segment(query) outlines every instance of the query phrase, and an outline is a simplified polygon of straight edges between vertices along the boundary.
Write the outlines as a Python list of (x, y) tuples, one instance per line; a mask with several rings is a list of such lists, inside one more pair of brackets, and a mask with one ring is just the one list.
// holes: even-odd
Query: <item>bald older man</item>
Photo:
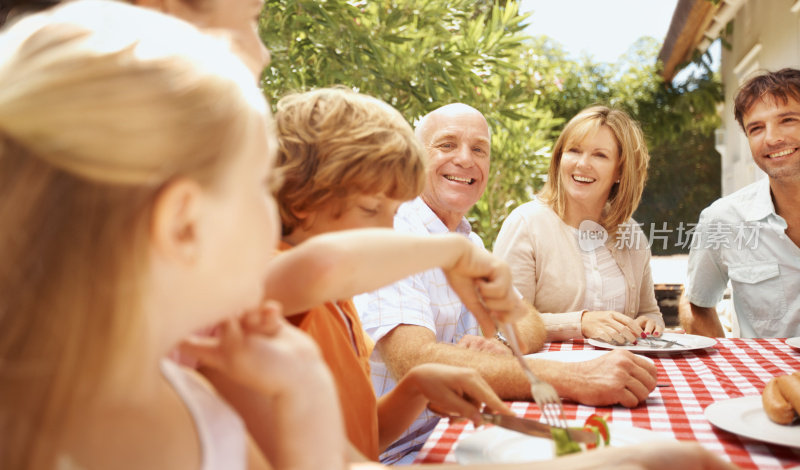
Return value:
[[(531, 399), (530, 387), (519, 365), (499, 341), (482, 338), (495, 336), (494, 325), (480, 324), (449, 287), (442, 271), (437, 269), (418, 274), (379, 290), (355, 298), (364, 328), (376, 344), (371, 360), (373, 385), (379, 397), (393, 389), (397, 380), (415, 365), (432, 362), (472, 367), (478, 370), (499, 395), (506, 399)], [(419, 234), (460, 233), (483, 247), (481, 239), (473, 232), (465, 216), (485, 191), (490, 169), (490, 131), (484, 115), (466, 104), (449, 104), (430, 113), (417, 124), (416, 133), (428, 152), (429, 162), (426, 186), (421, 196), (401, 206), (394, 220), (395, 230)], [(600, 359), (579, 363), (557, 363), (541, 360), (529, 361), (535, 373), (553, 385), (562, 397), (589, 405), (612, 405), (637, 406), (656, 386), (656, 370), (652, 363), (625, 351), (614, 351)], [(380, 458), (385, 463), (410, 463), (438, 421), (438, 416), (425, 410), (400, 439), (391, 445)], [(537, 312), (532, 309), (516, 327), (524, 352), (534, 352), (543, 346), (545, 331)]]

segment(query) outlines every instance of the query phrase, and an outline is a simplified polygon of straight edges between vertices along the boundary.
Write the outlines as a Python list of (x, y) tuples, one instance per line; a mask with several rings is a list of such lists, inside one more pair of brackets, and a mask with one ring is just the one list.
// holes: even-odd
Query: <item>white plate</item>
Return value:
[[(529, 436), (497, 426), (488, 426), (479, 429), (462, 439), (455, 447), (455, 459), (460, 464), (527, 462), (545, 460), (555, 458), (554, 442), (550, 439)], [(646, 442), (672, 440), (672, 438), (649, 430), (630, 426), (623, 426), (609, 423), (611, 446), (618, 447)], [(578, 425), (576, 421), (570, 425)]]
[(745, 396), (716, 402), (708, 406), (704, 413), (707, 419), (714, 425), (729, 432), (765, 442), (800, 448), (800, 424), (780, 425), (770, 421), (763, 409), (761, 396)]
[(800, 349), (800, 337), (793, 337), (785, 340), (785, 343), (795, 348)]
[(553, 351), (548, 351), (525, 355), (526, 358), (537, 359), (542, 359), (563, 362), (582, 362), (592, 360), (609, 353), (611, 351), (601, 350), (596, 350), (588, 349), (586, 350), (575, 350)]
[[(582, 362), (592, 360), (610, 353), (612, 351), (604, 350), (589, 349), (587, 350), (574, 350), (552, 351), (547, 351), (525, 355), (525, 358), (550, 360), (560, 362)], [(646, 356), (639, 356), (652, 363), (655, 362), (650, 358)]]
[(686, 334), (665, 333), (660, 336), (665, 339), (677, 342), (684, 346), (670, 345), (667, 347), (651, 346), (648, 342), (644, 341), (640, 342), (636, 345), (629, 344), (625, 345), (615, 345), (589, 338), (588, 343), (596, 347), (608, 349), (625, 349), (634, 352), (661, 353), (668, 353), (708, 348), (717, 344), (717, 339), (702, 336)]

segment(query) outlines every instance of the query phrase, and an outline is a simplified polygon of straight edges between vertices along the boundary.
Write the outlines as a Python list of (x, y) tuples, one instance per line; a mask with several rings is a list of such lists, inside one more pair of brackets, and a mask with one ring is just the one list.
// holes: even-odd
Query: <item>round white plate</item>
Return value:
[(800, 424), (788, 425), (780, 425), (770, 421), (763, 409), (761, 396), (746, 396), (716, 402), (708, 406), (704, 413), (707, 419), (714, 425), (729, 432), (750, 438), (770, 443), (800, 448)]
[(542, 359), (563, 362), (582, 362), (591, 360), (609, 353), (611, 351), (603, 350), (596, 350), (588, 349), (586, 350), (575, 350), (553, 351), (547, 351), (525, 355), (526, 358), (537, 359)]
[[(547, 351), (525, 355), (524, 357), (534, 359), (541, 359), (562, 362), (582, 362), (592, 360), (610, 353), (612, 351), (606, 350), (586, 349), (588, 350), (574, 350), (552, 351)], [(653, 363), (654, 361), (650, 358), (646, 356), (639, 356)]]
[(785, 343), (795, 348), (800, 349), (800, 337), (793, 337), (785, 340)]
[(686, 334), (665, 333), (661, 335), (662, 338), (680, 343), (683, 346), (673, 345), (669, 345), (663, 347), (655, 342), (641, 341), (636, 345), (629, 344), (623, 345), (616, 345), (593, 339), (589, 339), (588, 343), (596, 347), (608, 349), (625, 349), (635, 353), (637, 352), (646, 353), (669, 353), (708, 348), (717, 344), (717, 339), (702, 336)]
[[(463, 438), (455, 447), (455, 459), (460, 464), (497, 463), (530, 462), (555, 458), (554, 442), (550, 439), (529, 436), (497, 426), (488, 426), (480, 428), (470, 435)], [(672, 440), (670, 436), (663, 435), (650, 430), (628, 426), (617, 425), (609, 423), (611, 446), (618, 447), (646, 442)], [(571, 422), (570, 425), (577, 425), (577, 422)]]

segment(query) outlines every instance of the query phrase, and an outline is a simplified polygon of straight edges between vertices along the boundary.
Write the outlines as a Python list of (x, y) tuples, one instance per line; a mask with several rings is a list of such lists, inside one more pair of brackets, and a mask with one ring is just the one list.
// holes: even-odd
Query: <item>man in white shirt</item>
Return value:
[(725, 336), (715, 309), (730, 279), (734, 306), (741, 337), (787, 337), (800, 336), (800, 90), (800, 70), (786, 68), (754, 77), (741, 87), (735, 99), (734, 113), (748, 140), (754, 161), (767, 177), (715, 202), (701, 213), (690, 251), (687, 296), (690, 308), (681, 310), (681, 325), (690, 333), (711, 336)]
[[(505, 399), (531, 399), (530, 387), (519, 365), (499, 342), (479, 337), (483, 334), (491, 338), (497, 332), (492, 324), (479, 324), (449, 288), (441, 270), (432, 270), (408, 278), (395, 284), (355, 299), (364, 327), (376, 344), (371, 360), (373, 384), (379, 396), (388, 392), (412, 366), (428, 362), (455, 364), (476, 368), (498, 394)], [(420, 197), (401, 206), (394, 220), (395, 230), (423, 234), (457, 232), (482, 245), (479, 237), (471, 231), (465, 215), (483, 194), (489, 177), (490, 135), (488, 124), (480, 112), (465, 104), (451, 104), (433, 111), (420, 121), (415, 132), (429, 154), (429, 163), (426, 187)], [(540, 360), (529, 361), (534, 372), (554, 386), (561, 396), (588, 405), (622, 405), (632, 407), (644, 400), (656, 385), (656, 370), (651, 362), (625, 351), (614, 351), (600, 359), (579, 363), (556, 363)], [(410, 463), (439, 419), (435, 414), (426, 411), (412, 424), (410, 429), (381, 456), (384, 463)], [(536, 311), (532, 310), (516, 327), (524, 352), (534, 352), (542, 347), (546, 332)]]

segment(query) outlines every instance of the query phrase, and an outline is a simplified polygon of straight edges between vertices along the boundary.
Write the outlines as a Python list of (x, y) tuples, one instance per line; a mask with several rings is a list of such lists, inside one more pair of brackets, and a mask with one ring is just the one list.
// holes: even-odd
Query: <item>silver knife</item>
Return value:
[[(483, 412), (481, 415), (484, 421), (508, 429), (532, 436), (548, 438), (552, 439), (551, 426), (541, 422), (529, 419), (512, 416), (489, 413)], [(568, 434), (572, 440), (579, 443), (592, 444), (597, 443), (599, 438), (594, 432), (580, 429), (567, 429)]]

